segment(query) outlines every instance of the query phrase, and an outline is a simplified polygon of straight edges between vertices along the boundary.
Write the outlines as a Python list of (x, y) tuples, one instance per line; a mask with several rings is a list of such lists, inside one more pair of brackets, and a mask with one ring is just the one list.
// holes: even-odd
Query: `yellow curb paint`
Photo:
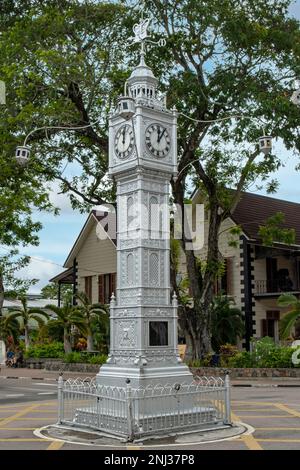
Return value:
[[(240, 440), (245, 443), (249, 450), (263, 450), (262, 448), (257, 442), (252, 433), (248, 435), (245, 435), (239, 436), (238, 440)], [(240, 421), (240, 417), (235, 414), (236, 413), (231, 413), (231, 420), (234, 421)]]
[(0, 438), (0, 442), (44, 442), (45, 444), (45, 439), (41, 439), (37, 438), (36, 439), (30, 438)]
[(239, 404), (248, 405), (268, 406), (273, 407), (274, 405), (274, 403), (270, 402), (263, 402), (249, 401), (234, 401), (234, 406), (237, 405), (239, 406)]
[(279, 442), (286, 443), (284, 442), (296, 443), (300, 443), (300, 439), (269, 439), (265, 438), (267, 439), (257, 439), (257, 441), (264, 442), (276, 442), (281, 443)]
[(62, 448), (65, 443), (66, 442), (57, 441), (53, 441), (47, 448), (46, 450), (58, 450)]
[(250, 434), (248, 435), (243, 435), (241, 438), (241, 439), (246, 445), (249, 449), (250, 450), (263, 450), (261, 446), (259, 445), (257, 441), (253, 436), (254, 435)]
[(17, 419), (18, 419), (27, 414), (35, 410), (39, 405), (37, 404), (30, 406), (20, 411), (9, 417), (5, 418), (1, 421), (1, 425), (2, 427)]
[(300, 431), (300, 427), (257, 427), (254, 429), (259, 430), (289, 430)]
[(241, 417), (242, 419), (247, 418), (263, 419), (268, 418), (286, 418), (291, 419), (289, 418), (294, 418), (297, 416), (283, 415), (242, 415)]
[(300, 417), (300, 412), (299, 412), (288, 407), (282, 404), (277, 404), (277, 403), (273, 405), (281, 410), (286, 412), (290, 414), (295, 417)]
[(274, 408), (273, 410), (270, 406), (270, 408), (263, 408), (265, 409), (259, 408), (255, 408), (251, 409), (253, 408), (245, 409), (234, 409), (234, 411), (239, 412), (263, 412), (261, 411), (267, 412), (274, 411)]
[(141, 450), (141, 447), (137, 446), (126, 446), (126, 450)]
[[(19, 421), (28, 420), (32, 421), (41, 420), (48, 421), (49, 419), (49, 421), (54, 419), (53, 416), (49, 417), (45, 416), (47, 417), (27, 417), (17, 418), (13, 420), (15, 421)], [(1, 427), (3, 425), (2, 421), (1, 423)], [(55, 421), (56, 420), (52, 421), (55, 422)]]

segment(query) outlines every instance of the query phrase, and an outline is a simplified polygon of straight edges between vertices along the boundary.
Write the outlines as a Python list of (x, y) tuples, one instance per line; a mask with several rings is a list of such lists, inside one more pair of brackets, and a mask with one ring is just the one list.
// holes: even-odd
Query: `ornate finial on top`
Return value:
[(164, 46), (166, 43), (165, 39), (161, 39), (157, 42), (147, 39), (149, 36), (148, 31), (150, 24), (152, 20), (151, 18), (144, 18), (145, 1), (142, 1), (141, 6), (141, 17), (140, 22), (133, 26), (133, 31), (135, 36), (132, 39), (132, 44), (141, 43), (140, 58), (140, 65), (145, 65), (145, 61), (144, 59), (146, 50), (145, 49), (145, 44), (150, 43), (156, 45)]

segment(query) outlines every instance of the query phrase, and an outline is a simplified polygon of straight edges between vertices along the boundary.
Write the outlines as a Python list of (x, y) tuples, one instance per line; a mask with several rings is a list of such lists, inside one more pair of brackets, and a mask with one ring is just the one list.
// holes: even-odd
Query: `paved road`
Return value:
[[(300, 450), (300, 397), (299, 388), (289, 388), (281, 389), (262, 387), (264, 388), (232, 388), (232, 411), (234, 420), (245, 422), (255, 428), (254, 434), (240, 437), (230, 441), (198, 445), (193, 444), (170, 447), (171, 451), (204, 450), (279, 450), (287, 449), (294, 450)], [(100, 448), (92, 445), (88, 447), (77, 444), (71, 444), (55, 441), (46, 441), (35, 436), (33, 432), (36, 428), (55, 423), (57, 419), (57, 408), (55, 384), (22, 379), (15, 380), (0, 379), (0, 450), (30, 449), (53, 450), (73, 450), (77, 449), (92, 450)], [(168, 451), (167, 445), (152, 447), (144, 450)], [(135, 450), (143, 449), (143, 446), (129, 445), (126, 448), (135, 454)], [(44, 395), (50, 392), (54, 395)], [(111, 448), (105, 450), (111, 452)]]
[(56, 382), (50, 382), (26, 379), (5, 379), (0, 376), (0, 406), (3, 405), (27, 402), (48, 400), (56, 398), (57, 394), (57, 386)]

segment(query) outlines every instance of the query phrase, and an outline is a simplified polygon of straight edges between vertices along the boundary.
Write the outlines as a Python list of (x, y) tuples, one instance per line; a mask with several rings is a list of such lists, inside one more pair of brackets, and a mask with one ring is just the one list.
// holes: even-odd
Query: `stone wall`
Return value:
[(214, 376), (223, 377), (228, 370), (231, 378), (268, 378), (289, 377), (296, 378), (300, 378), (300, 368), (229, 368), (207, 367), (201, 367), (199, 368), (191, 368), (191, 370), (194, 375), (205, 376)]
[(61, 372), (68, 371), (94, 373), (98, 373), (100, 368), (100, 365), (96, 364), (82, 363), (63, 363), (62, 361), (56, 360), (57, 361), (52, 360), (52, 361), (45, 362), (44, 365), (45, 369), (49, 371), (63, 371)]

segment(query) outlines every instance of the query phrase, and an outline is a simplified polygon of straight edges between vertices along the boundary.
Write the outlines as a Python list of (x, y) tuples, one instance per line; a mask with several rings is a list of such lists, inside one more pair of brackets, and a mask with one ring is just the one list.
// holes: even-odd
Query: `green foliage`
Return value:
[(295, 243), (295, 239), (296, 235), (295, 229), (289, 229), (281, 227), (285, 221), (285, 217), (282, 212), (278, 212), (272, 216), (267, 219), (265, 227), (260, 225), (258, 233), (262, 241), (265, 246), (271, 246), (275, 243), (283, 243), (289, 245)]
[(219, 350), (220, 354), (220, 366), (223, 367), (227, 367), (229, 364), (230, 360), (238, 354), (238, 349), (235, 345), (229, 344), (227, 342), (227, 344), (220, 346)]
[(238, 368), (253, 368), (255, 363), (253, 357), (250, 352), (246, 351), (239, 353), (233, 357), (228, 361), (228, 365), (229, 367)]
[(89, 363), (92, 364), (97, 364), (101, 365), (105, 363), (107, 360), (107, 355), (103, 354), (100, 355), (94, 356), (93, 356), (89, 358)]
[(298, 298), (292, 294), (286, 293), (281, 295), (278, 299), (278, 305), (281, 307), (292, 307), (284, 316), (280, 321), (279, 325), (279, 329), (280, 335), (282, 339), (287, 339), (291, 334), (292, 328), (297, 327), (300, 319), (300, 302)]
[(105, 363), (107, 359), (107, 355), (103, 354), (101, 355), (91, 356), (86, 354), (82, 354), (79, 352), (70, 352), (72, 353), (65, 354), (63, 357), (64, 362), (69, 363), (82, 363), (97, 364), (101, 365)]
[(16, 318), (12, 318), (8, 315), (9, 316), (4, 316), (0, 317), (0, 339), (2, 339), (6, 344), (8, 343), (8, 339), (9, 337), (13, 338), (14, 345), (15, 344), (17, 344), (19, 340), (20, 333), (20, 325)]
[[(46, 299), (57, 299), (58, 297), (58, 287), (57, 283), (52, 282), (41, 289), (41, 295)], [(72, 286), (64, 284), (62, 284), (61, 287), (61, 297), (62, 303), (66, 303), (65, 302), (69, 297), (71, 293), (72, 296), (73, 291)]]
[(64, 354), (64, 346), (62, 342), (52, 342), (48, 343), (41, 343), (34, 345), (30, 346), (28, 350), (25, 353), (25, 357), (28, 358), (62, 358)]
[(73, 352), (75, 351), (68, 353), (63, 356), (63, 358), (64, 362), (69, 363), (79, 363), (84, 362), (84, 359), (80, 352)]
[(235, 307), (227, 296), (219, 295), (215, 297), (211, 306), (212, 330), (212, 348), (217, 352), (219, 352), (221, 346), (228, 343), (232, 345), (236, 344), (239, 337), (242, 337), (244, 330), (244, 324), (241, 311)]
[(242, 352), (237, 354), (228, 361), (228, 367), (271, 368), (282, 368), (299, 367), (292, 364), (292, 358), (293, 352), (298, 348), (285, 347), (281, 347), (275, 344), (271, 338), (266, 337), (252, 342), (252, 352)]

